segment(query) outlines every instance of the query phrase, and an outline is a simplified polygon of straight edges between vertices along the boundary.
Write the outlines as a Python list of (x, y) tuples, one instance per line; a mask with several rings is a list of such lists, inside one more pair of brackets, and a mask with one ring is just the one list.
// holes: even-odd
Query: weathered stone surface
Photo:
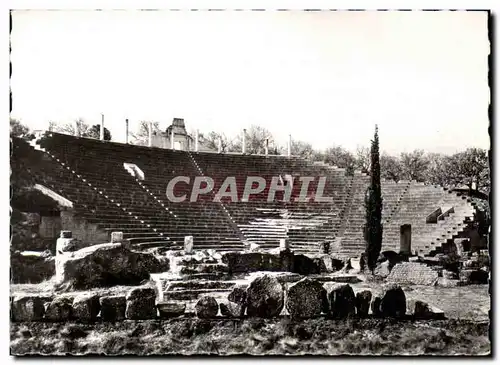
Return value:
[(52, 322), (61, 322), (66, 321), (72, 318), (72, 306), (73, 298), (65, 297), (56, 297), (49, 303), (46, 309), (45, 314), (45, 319)]
[(123, 232), (112, 232), (111, 235), (111, 243), (118, 243), (123, 241)]
[(57, 255), (56, 260), (56, 274), (58, 283), (67, 283), (75, 289), (88, 289), (94, 287), (106, 287), (118, 285), (137, 285), (142, 281), (149, 278), (149, 273), (155, 273), (162, 272), (165, 265), (161, 263), (151, 254), (144, 253), (128, 250), (119, 243), (99, 245), (91, 246), (69, 254)]
[(294, 255), (293, 260), (293, 272), (303, 275), (320, 274), (320, 268), (314, 260), (304, 255), (300, 254), (301, 255)]
[(101, 310), (100, 312), (100, 316), (103, 321), (107, 321), (112, 322), (119, 321), (125, 319), (126, 303), (126, 297), (122, 295), (117, 295), (115, 296), (105, 296), (100, 298), (100, 306)]
[(61, 237), (57, 239), (56, 244), (56, 252), (57, 254), (76, 251), (80, 248), (80, 242), (75, 238), (63, 238)]
[(283, 308), (284, 304), (284, 290), (282, 285), (277, 278), (268, 275), (264, 275), (254, 279), (249, 286), (247, 290), (247, 304), (248, 302), (247, 313), (248, 316), (268, 318), (279, 315)]
[(403, 254), (400, 254), (394, 251), (383, 251), (379, 256), (378, 262), (379, 261), (380, 262), (389, 261), (389, 270), (391, 271), (394, 266), (399, 263), (403, 262), (408, 261), (408, 256)]
[(198, 300), (195, 306), (196, 315), (200, 318), (205, 319), (212, 318), (216, 317), (219, 308), (217, 300), (211, 296), (204, 296)]
[(446, 270), (443, 270), (442, 272), (442, 276), (443, 278), (451, 280), (459, 278), (458, 277), (458, 275), (454, 272)]
[(381, 305), (382, 299), (380, 296), (376, 296), (373, 299), (372, 303), (371, 301), (371, 309), (372, 313), (375, 317), (379, 317), (382, 316)]
[(10, 256), (11, 268), (11, 283), (39, 283), (52, 277), (55, 273), (55, 258), (51, 256), (50, 251), (37, 252), (29, 251), (25, 251), (21, 252), (12, 252)]
[(351, 258), (350, 262), (351, 266), (354, 271), (359, 272), (361, 269), (361, 265), (360, 261), (361, 261), (360, 257), (355, 257), (357, 258)]
[(390, 273), (390, 269), (389, 268), (390, 264), (389, 261), (385, 261), (383, 262), (377, 263), (377, 264), (374, 271), (374, 275), (384, 278), (386, 278), (388, 277)]
[(371, 300), (372, 298), (372, 294), (370, 290), (364, 290), (362, 291), (357, 293), (356, 296), (356, 312), (358, 316), (363, 317), (367, 317), (369, 312)]
[(428, 304), (422, 301), (417, 300), (415, 303), (414, 309), (414, 313), (413, 315), (415, 319), (444, 319), (444, 313), (443, 311)]
[(436, 281), (435, 286), (444, 287), (455, 287), (459, 285), (459, 280), (457, 279), (449, 279), (442, 277), (441, 277)]
[(194, 241), (193, 236), (185, 236), (184, 239), (184, 252), (187, 256), (188, 255), (193, 253), (194, 245)]
[(227, 265), (230, 272), (235, 273), (247, 272), (264, 271), (281, 271), (282, 268), (280, 256), (273, 255), (268, 253), (256, 252), (229, 252), (222, 255), (222, 262)]
[(330, 252), (330, 242), (328, 241), (323, 241), (325, 242), (320, 242), (318, 245), (318, 253), (321, 255), (325, 254), (329, 254)]
[(156, 301), (156, 293), (154, 288), (146, 287), (139, 287), (130, 290), (127, 294), (126, 298), (127, 302), (126, 306), (125, 317), (128, 319), (139, 320), (152, 319), (156, 318), (157, 314)]
[(307, 278), (305, 278), (290, 286), (287, 292), (286, 308), (292, 318), (311, 318), (319, 316), (323, 312), (328, 313), (329, 308), (326, 290), (320, 282)]
[(236, 318), (244, 316), (247, 306), (247, 285), (235, 286), (232, 291), (228, 294), (227, 301), (219, 303), (221, 314), (225, 316), (236, 317)]
[(294, 260), (294, 253), (289, 249), (285, 250), (281, 250), (279, 254), (279, 263), (280, 271), (292, 272), (293, 268)]
[(411, 262), (405, 262), (396, 264), (387, 278), (387, 281), (393, 283), (409, 285), (433, 285), (437, 281), (438, 277), (438, 272), (433, 270), (424, 264)]
[(355, 296), (354, 292), (352, 288), (349, 284), (335, 284), (332, 289), (328, 294), (330, 305), (330, 313), (333, 317), (338, 318), (345, 318), (354, 315), (356, 311), (356, 303)]
[(181, 302), (159, 302), (158, 304), (157, 302), (157, 307), (159, 314), (160, 318), (171, 318), (180, 316), (184, 314), (186, 309), (186, 304)]
[(79, 322), (83, 322), (88, 323), (96, 321), (100, 310), (100, 306), (99, 297), (97, 294), (82, 294), (84, 295), (79, 295), (74, 298), (72, 308), (72, 314), (74, 319)]
[(343, 261), (336, 259), (329, 255), (318, 255), (313, 258), (313, 262), (316, 264), (319, 269), (321, 273), (326, 272), (334, 272), (340, 270), (343, 266)]
[(61, 230), (63, 231), (60, 231), (60, 238), (72, 238), (72, 231), (65, 230)]
[(252, 242), (251, 244), (250, 242), (249, 251), (252, 252), (258, 252), (261, 248), (259, 244)]
[(290, 245), (288, 240), (286, 239), (280, 239), (279, 245), (279, 249), (282, 250), (288, 250), (290, 249)]
[(479, 284), (486, 284), (488, 283), (489, 273), (485, 271), (481, 270), (461, 270), (459, 274), (459, 278), (460, 282), (462, 285)]
[(399, 285), (395, 284), (390, 284), (385, 287), (380, 306), (381, 311), (383, 316), (388, 317), (394, 317), (398, 318), (402, 317), (406, 315), (406, 298), (405, 294), (403, 290)]
[(219, 302), (219, 305), (222, 317), (223, 316), (238, 318), (243, 317), (245, 313), (246, 305), (236, 303), (227, 300)]
[(13, 321), (20, 322), (24, 322), (41, 321), (43, 318), (45, 310), (44, 303), (43, 299), (39, 297), (35, 296), (21, 296), (19, 297), (14, 297), (12, 301), (12, 308), (11, 306)]

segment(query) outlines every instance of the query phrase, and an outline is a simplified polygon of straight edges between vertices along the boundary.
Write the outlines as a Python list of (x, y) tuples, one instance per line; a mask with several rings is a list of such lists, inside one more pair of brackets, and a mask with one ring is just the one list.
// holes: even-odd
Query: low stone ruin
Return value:
[[(416, 319), (444, 319), (444, 314), (440, 310), (422, 301), (416, 301), (413, 308), (408, 308), (405, 294), (402, 288), (395, 284), (388, 285), (380, 295), (374, 295), (368, 290), (359, 291), (356, 296), (350, 284), (337, 284), (327, 288), (318, 281), (306, 278), (287, 287), (272, 275), (257, 276), (247, 287), (237, 287), (222, 301), (208, 295), (201, 297), (195, 305), (195, 315), (202, 319), (254, 317), (271, 318), (285, 314), (296, 320), (312, 318), (323, 316), (334, 319), (342, 319), (350, 317), (358, 317), (365, 318), (370, 316), (399, 318), (410, 317)], [(132, 288), (126, 295), (106, 295), (84, 294), (73, 297), (66, 295), (44, 298), (31, 295), (11, 297), (11, 318), (18, 322), (32, 322), (36, 321), (57, 322), (73, 320), (89, 324), (96, 321), (113, 322), (125, 320), (166, 319), (183, 315), (186, 309), (185, 304), (157, 300), (154, 288), (147, 286)]]
[(75, 251), (64, 251), (56, 256), (56, 276), (55, 280), (58, 285), (69, 287), (75, 289), (87, 289), (95, 287), (108, 287), (118, 285), (139, 285), (142, 281), (150, 279), (150, 273), (155, 273), (168, 271), (168, 262), (160, 262), (154, 255), (130, 250), (120, 243), (106, 243), (108, 244), (95, 245)]

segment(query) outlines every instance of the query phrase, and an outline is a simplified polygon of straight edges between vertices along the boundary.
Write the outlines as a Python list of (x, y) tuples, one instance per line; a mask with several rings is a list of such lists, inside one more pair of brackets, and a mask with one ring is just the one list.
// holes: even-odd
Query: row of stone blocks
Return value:
[[(381, 296), (373, 296), (371, 290), (364, 290), (355, 294), (350, 284), (335, 284), (329, 291), (318, 281), (306, 278), (292, 284), (286, 291), (276, 277), (265, 275), (256, 279), (247, 287), (235, 287), (226, 300), (218, 302), (214, 297), (208, 296), (200, 298), (195, 307), (196, 315), (200, 318), (215, 318), (220, 310), (221, 316), (241, 318), (245, 316), (269, 318), (279, 316), (285, 307), (291, 317), (295, 319), (305, 319), (318, 317), (324, 315), (331, 318), (368, 317), (370, 309), (373, 317), (381, 317), (404, 318), (407, 312), (407, 306), (405, 293), (400, 286), (394, 284), (386, 286)], [(445, 314), (421, 301), (416, 301), (412, 318), (417, 319), (443, 318)]]
[(18, 322), (46, 321), (50, 322), (75, 321), (89, 323), (100, 320), (110, 322), (120, 321), (125, 319), (136, 320), (155, 319), (159, 310), (162, 317), (162, 308), (161, 303), (156, 304), (156, 292), (153, 288), (145, 287), (138, 287), (130, 290), (126, 295), (114, 295), (100, 296), (96, 294), (82, 294), (73, 298), (62, 296), (56, 297), (48, 302), (42, 297), (32, 295), (15, 297), (11, 298), (11, 320)]

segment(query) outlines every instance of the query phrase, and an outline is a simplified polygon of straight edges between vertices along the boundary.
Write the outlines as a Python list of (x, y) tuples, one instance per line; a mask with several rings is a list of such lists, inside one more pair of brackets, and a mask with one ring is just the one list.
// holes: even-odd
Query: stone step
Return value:
[(198, 280), (186, 280), (184, 281), (174, 281), (167, 284), (165, 291), (171, 292), (174, 291), (192, 290), (203, 289), (219, 289), (224, 290), (229, 289), (235, 286), (236, 284), (235, 282), (227, 281), (220, 281)]
[(191, 300), (198, 299), (200, 296), (208, 294), (214, 294), (216, 293), (220, 295), (224, 294), (227, 295), (231, 292), (231, 290), (213, 289), (199, 289), (195, 290), (189, 290), (167, 291), (163, 292), (163, 300)]

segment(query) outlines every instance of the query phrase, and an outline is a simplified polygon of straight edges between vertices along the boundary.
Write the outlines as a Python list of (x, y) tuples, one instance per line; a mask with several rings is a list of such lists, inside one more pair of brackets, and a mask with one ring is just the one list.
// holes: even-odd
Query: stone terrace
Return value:
[[(364, 223), (364, 196), (370, 179), (366, 174), (358, 173), (348, 177), (343, 169), (320, 163), (314, 163), (295, 157), (202, 153), (143, 147), (70, 136), (50, 132), (31, 145), (19, 139), (13, 139), (13, 169), (18, 173), (28, 176), (31, 181), (45, 186), (71, 201), (77, 214), (108, 232), (119, 231), (136, 247), (167, 247), (171, 249), (181, 248), (185, 236), (193, 235), (196, 249), (210, 248), (226, 251), (243, 249), (243, 242), (256, 242), (264, 248), (278, 247), (280, 238), (287, 238), (296, 253), (316, 252), (318, 242), (331, 241), (331, 251), (343, 255), (357, 255), (364, 250), (362, 227)], [(439, 187), (404, 181), (398, 183), (382, 181), (384, 233), (383, 250), (400, 251), (400, 225), (412, 224), (412, 252), (428, 253), (439, 250), (441, 245), (458, 236), (472, 219), (475, 208), (468, 199)], [(240, 200), (247, 176), (259, 176), (266, 179), (266, 189), (246, 202), (213, 201), (213, 194), (208, 194), (195, 202), (171, 203), (165, 195), (167, 184), (174, 176), (190, 176), (191, 185), (180, 183), (176, 185), (175, 195), (190, 194), (193, 180), (196, 176), (205, 175), (214, 179), (216, 192), (227, 176), (235, 176)], [(283, 193), (277, 192), (275, 201), (267, 203), (268, 189), (272, 176), (312, 176), (317, 178), (309, 187), (309, 194), (314, 194), (319, 176), (327, 177), (323, 196), (333, 197), (333, 203), (303, 202), (294, 201), (300, 190), (300, 184), (294, 187), (290, 203), (280, 201)], [(134, 164), (144, 173), (144, 179), (125, 170), (124, 163)]]

